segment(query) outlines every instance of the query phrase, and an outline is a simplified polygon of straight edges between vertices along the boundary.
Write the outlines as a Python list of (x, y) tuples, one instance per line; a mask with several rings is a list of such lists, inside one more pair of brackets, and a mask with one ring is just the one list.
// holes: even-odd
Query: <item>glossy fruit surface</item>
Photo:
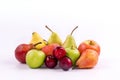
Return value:
[(64, 57), (66, 56), (66, 52), (64, 48), (62, 47), (57, 47), (53, 50), (53, 54), (55, 57), (56, 58), (59, 60)]
[(99, 56), (100, 54), (100, 47), (98, 43), (96, 41), (92, 40), (87, 40), (83, 41), (79, 46), (78, 49), (81, 53), (82, 55), (82, 52), (86, 50), (86, 49), (90, 49), (95, 50), (98, 54)]
[(70, 58), (66, 57), (65, 57), (61, 59), (59, 63), (59, 65), (62, 69), (66, 71), (70, 69), (72, 66), (72, 62)]
[(83, 51), (83, 53), (77, 61), (76, 64), (78, 67), (79, 68), (92, 68), (97, 64), (98, 60), (98, 53), (95, 51), (91, 49), (85, 49), (87, 50)]
[(62, 46), (65, 48), (69, 48), (73, 47), (77, 48), (77, 45), (75, 40), (73, 36), (72, 35), (74, 31), (79, 27), (77, 25), (72, 31), (66, 38), (66, 39), (63, 44)]
[(46, 57), (44, 52), (43, 52), (39, 50), (33, 49), (29, 51), (28, 52), (26, 56), (26, 64), (31, 68), (38, 68), (42, 66), (44, 62), (45, 58)]
[(47, 25), (45, 27), (52, 33), (48, 40), (48, 44), (56, 43), (60, 45), (62, 45), (62, 41), (58, 34), (50, 29)]
[(51, 56), (47, 56), (45, 60), (45, 63), (46, 67), (51, 68), (57, 67), (56, 66), (58, 61), (55, 57), (50, 55)]
[(25, 59), (26, 57), (27, 52), (33, 48), (33, 45), (29, 44), (20, 44), (20, 46), (19, 44), (15, 50), (15, 56), (18, 61), (22, 63), (26, 63)]
[(53, 44), (46, 45), (46, 46), (42, 48), (42, 51), (47, 55), (45, 56), (52, 55), (53, 55), (53, 50), (60, 45), (56, 43), (51, 43)]
[(65, 49), (67, 54), (65, 55), (68, 57), (72, 60), (73, 66), (77, 63), (76, 62), (80, 56), (80, 51), (79, 53), (78, 49), (74, 48), (67, 48)]
[(46, 47), (46, 41), (44, 41), (44, 40), (37, 32), (33, 32), (32, 34), (32, 38), (30, 42), (30, 44), (33, 44), (34, 45), (40, 42), (41, 43), (35, 46), (36, 49), (40, 49), (44, 47), (45, 45)]

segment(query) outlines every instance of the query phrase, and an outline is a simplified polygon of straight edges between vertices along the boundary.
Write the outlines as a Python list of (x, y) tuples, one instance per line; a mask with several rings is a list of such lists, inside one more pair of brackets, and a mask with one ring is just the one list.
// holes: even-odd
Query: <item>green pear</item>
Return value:
[(41, 67), (43, 65), (45, 58), (46, 57), (44, 52), (41, 51), (36, 49), (31, 49), (33, 50), (28, 51), (26, 57), (26, 63), (29, 67), (34, 69), (37, 68)]
[(78, 28), (78, 26), (76, 27), (72, 30), (71, 34), (69, 34), (66, 38), (65, 42), (63, 44), (64, 49), (65, 48), (69, 48), (73, 47), (77, 48), (77, 47), (74, 37), (72, 35), (74, 31), (74, 30)]
[(80, 53), (77, 48), (73, 47), (69, 48), (64, 49), (66, 50), (66, 56), (70, 58), (72, 61), (73, 67), (76, 63), (76, 62), (80, 56)]
[(55, 43), (60, 44), (58, 45), (62, 45), (62, 41), (57, 33), (52, 31), (48, 26), (45, 26), (48, 30), (52, 32), (52, 33), (48, 40), (48, 44)]

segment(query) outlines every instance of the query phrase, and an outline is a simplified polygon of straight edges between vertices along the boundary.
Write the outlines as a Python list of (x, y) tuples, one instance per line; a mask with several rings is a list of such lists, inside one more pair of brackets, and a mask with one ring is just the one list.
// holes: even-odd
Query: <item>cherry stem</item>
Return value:
[(74, 31), (79, 27), (77, 26), (72, 30), (71, 35), (72, 35)]
[(45, 26), (49, 31), (53, 32), (47, 25)]
[(37, 42), (39, 43), (34, 44), (34, 46), (37, 46), (38, 44), (42, 44), (42, 42)]

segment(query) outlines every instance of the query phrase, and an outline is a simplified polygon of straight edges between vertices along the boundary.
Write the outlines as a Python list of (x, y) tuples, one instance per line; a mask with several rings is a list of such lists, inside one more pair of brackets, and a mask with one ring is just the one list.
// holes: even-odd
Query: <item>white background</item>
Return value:
[[(42, 0), (44, 1), (36, 0), (0, 0), (0, 45), (1, 43), (0, 50), (0, 78), (4, 80), (49, 80), (47, 79), (54, 80), (87, 80), (114, 80), (118, 80), (120, 79), (119, 75), (120, 71), (120, 61), (119, 63), (120, 57), (120, 53), (119, 49), (120, 41), (119, 35), (120, 31), (119, 26), (120, 28), (120, 4), (119, 0)], [(66, 72), (60, 69), (51, 70), (49, 69), (31, 69), (26, 65), (21, 64), (15, 59), (14, 55), (14, 51), (17, 45), (23, 43), (29, 43), (29, 42), (31, 38), (31, 33), (34, 31), (38, 32), (43, 38), (47, 40), (49, 37), (51, 33), (43, 26), (48, 25), (53, 31), (57, 32), (63, 41), (64, 41), (66, 37), (71, 31), (74, 27), (78, 25), (79, 27), (74, 33), (73, 35), (76, 41), (77, 45), (78, 45), (83, 41), (87, 39), (92, 39), (96, 41), (100, 44), (101, 48), (101, 53), (100, 55), (98, 64), (92, 69), (85, 69), (83, 70), (79, 69), (71, 70)]]

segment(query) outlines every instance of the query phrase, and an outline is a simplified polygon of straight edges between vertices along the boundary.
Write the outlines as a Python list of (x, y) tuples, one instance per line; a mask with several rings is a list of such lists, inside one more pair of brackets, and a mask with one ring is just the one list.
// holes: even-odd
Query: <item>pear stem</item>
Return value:
[(72, 35), (74, 31), (79, 27), (77, 26), (72, 30), (71, 35)]
[(49, 31), (53, 32), (47, 25), (45, 26)]

